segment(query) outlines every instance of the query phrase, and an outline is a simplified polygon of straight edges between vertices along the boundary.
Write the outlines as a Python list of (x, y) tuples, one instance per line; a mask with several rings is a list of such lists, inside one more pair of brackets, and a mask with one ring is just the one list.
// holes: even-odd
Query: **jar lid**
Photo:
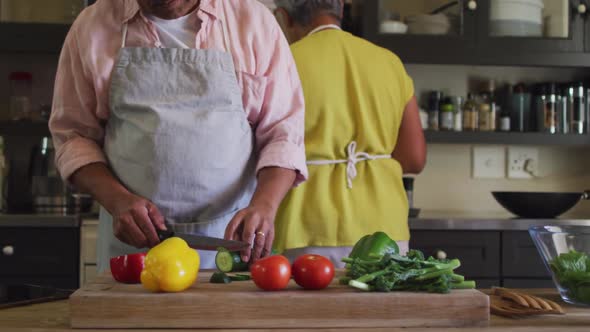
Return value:
[(11, 72), (9, 76), (9, 80), (14, 81), (32, 81), (32, 74), (29, 72)]

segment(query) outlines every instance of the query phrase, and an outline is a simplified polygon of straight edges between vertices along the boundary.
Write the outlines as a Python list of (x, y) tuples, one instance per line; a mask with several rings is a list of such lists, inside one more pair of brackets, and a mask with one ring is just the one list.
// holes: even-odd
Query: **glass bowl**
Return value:
[(534, 226), (529, 228), (529, 232), (538, 251), (545, 265), (551, 274), (562, 299), (566, 302), (576, 305), (590, 306), (590, 226)]

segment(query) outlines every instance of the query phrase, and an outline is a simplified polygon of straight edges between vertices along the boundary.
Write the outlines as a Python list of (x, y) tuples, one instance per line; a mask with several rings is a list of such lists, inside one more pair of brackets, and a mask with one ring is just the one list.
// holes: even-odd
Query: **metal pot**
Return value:
[(543, 192), (492, 192), (495, 199), (507, 210), (521, 218), (554, 218), (566, 212), (576, 205), (581, 199), (586, 200), (590, 198), (590, 191), (580, 192), (573, 192), (565, 193)]

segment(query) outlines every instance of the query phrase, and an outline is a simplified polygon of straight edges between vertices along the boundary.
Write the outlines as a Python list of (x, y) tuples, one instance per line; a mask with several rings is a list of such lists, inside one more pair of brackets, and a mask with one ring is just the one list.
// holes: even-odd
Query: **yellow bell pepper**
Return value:
[(200, 257), (196, 250), (189, 247), (185, 241), (177, 237), (173, 237), (165, 240), (156, 246), (149, 250), (145, 258), (145, 265), (141, 275), (141, 283), (148, 290), (156, 292), (180, 292), (190, 287), (195, 281), (199, 272)]

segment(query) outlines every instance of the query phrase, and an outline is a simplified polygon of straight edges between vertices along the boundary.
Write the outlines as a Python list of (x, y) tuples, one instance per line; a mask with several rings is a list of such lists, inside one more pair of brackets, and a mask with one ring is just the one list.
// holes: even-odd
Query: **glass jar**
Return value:
[(463, 105), (463, 131), (477, 131), (478, 129), (479, 119), (478, 115), (479, 115), (476, 102), (472, 94), (468, 94), (467, 99)]
[(30, 119), (31, 117), (32, 82), (32, 74), (28, 72), (14, 72), (9, 75), (9, 110), (11, 119), (15, 121), (20, 120)]
[(459, 96), (454, 96), (456, 97), (451, 97), (454, 107), (454, 113), (453, 130), (457, 132), (461, 132), (463, 129), (463, 108), (464, 98)]
[(429, 94), (428, 105), (428, 126), (429, 130), (438, 131), (439, 129), (439, 110), (442, 97), (442, 91), (433, 91)]
[(454, 105), (450, 97), (448, 97), (443, 99), (440, 108), (440, 116), (439, 129), (442, 131), (452, 131), (454, 127)]

